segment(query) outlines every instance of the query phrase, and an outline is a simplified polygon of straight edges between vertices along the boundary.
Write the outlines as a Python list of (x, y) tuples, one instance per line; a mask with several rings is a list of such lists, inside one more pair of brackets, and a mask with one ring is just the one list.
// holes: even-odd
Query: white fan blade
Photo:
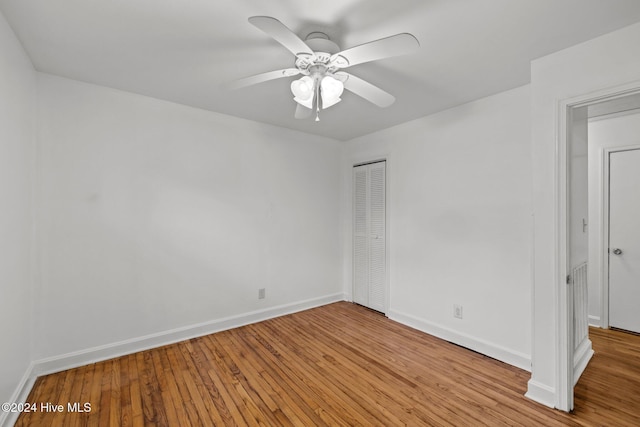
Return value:
[(300, 104), (296, 103), (297, 104), (295, 114), (295, 118), (298, 119), (305, 119), (310, 117), (312, 113), (313, 110), (305, 107)]
[(306, 54), (314, 57), (314, 53), (312, 49), (294, 33), (280, 21), (274, 18), (265, 16), (255, 16), (248, 19), (250, 23), (264, 32), (280, 43), (295, 55)]
[(363, 63), (410, 53), (420, 47), (419, 42), (413, 35), (406, 33), (403, 33), (374, 41), (350, 48), (335, 54), (331, 57), (331, 61), (337, 68), (344, 68)]
[(226, 86), (228, 89), (233, 90), (256, 84), (275, 79), (293, 76), (300, 74), (299, 70), (295, 68), (289, 68), (287, 69), (277, 70), (263, 73), (248, 77), (240, 79), (230, 83)]
[(346, 76), (346, 80), (344, 82), (344, 87), (348, 90), (376, 105), (382, 108), (388, 107), (395, 102), (395, 97), (374, 85), (351, 74), (343, 72), (339, 72), (335, 74), (341, 79)]

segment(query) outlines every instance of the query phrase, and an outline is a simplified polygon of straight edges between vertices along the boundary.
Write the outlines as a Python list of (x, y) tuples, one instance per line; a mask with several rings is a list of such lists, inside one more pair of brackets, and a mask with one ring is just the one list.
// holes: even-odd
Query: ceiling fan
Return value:
[(265, 16), (255, 16), (248, 19), (250, 23), (273, 38), (295, 55), (294, 68), (287, 68), (263, 73), (240, 79), (230, 84), (229, 88), (236, 89), (280, 78), (302, 75), (300, 79), (292, 81), (291, 90), (297, 105), (295, 117), (301, 120), (310, 116), (315, 109), (316, 115), (315, 121), (319, 121), (319, 111), (330, 107), (341, 101), (340, 97), (345, 89), (380, 107), (389, 107), (395, 100), (394, 96), (368, 82), (341, 70), (358, 64), (410, 53), (419, 47), (419, 41), (411, 34), (403, 33), (380, 39), (341, 51), (337, 44), (330, 40), (326, 34), (319, 32), (310, 33), (304, 41), (277, 19)]

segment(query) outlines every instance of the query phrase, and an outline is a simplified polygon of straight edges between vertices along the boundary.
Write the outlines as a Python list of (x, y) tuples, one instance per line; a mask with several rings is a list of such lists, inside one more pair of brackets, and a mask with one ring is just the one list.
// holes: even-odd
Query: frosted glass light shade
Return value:
[(312, 78), (308, 76), (305, 76), (297, 80), (294, 80), (291, 84), (291, 90), (295, 97), (301, 100), (305, 100), (312, 99), (314, 94), (314, 82)]
[(322, 79), (321, 84), (322, 108), (325, 109), (330, 107), (341, 101), (340, 97), (344, 90), (344, 86), (342, 82), (330, 76), (326, 76)]

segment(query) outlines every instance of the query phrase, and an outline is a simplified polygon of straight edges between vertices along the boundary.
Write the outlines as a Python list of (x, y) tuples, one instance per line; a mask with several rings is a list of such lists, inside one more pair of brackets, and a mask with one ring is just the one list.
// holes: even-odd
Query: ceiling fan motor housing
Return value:
[(304, 42), (313, 50), (314, 55), (303, 53), (298, 54), (295, 63), (296, 68), (298, 68), (302, 74), (307, 75), (318, 72), (318, 67), (323, 70), (322, 74), (327, 73), (332, 73), (337, 71), (336, 62), (344, 59), (340, 56), (334, 58), (335, 54), (341, 51), (339, 47), (335, 42), (331, 41), (325, 33), (317, 32), (313, 32), (308, 35)]

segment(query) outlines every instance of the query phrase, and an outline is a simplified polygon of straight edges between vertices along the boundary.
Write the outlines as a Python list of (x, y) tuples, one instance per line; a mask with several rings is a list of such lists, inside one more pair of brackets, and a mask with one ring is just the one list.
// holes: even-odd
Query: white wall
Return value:
[[(37, 291), (38, 326), (35, 359), (51, 357), (222, 318), (341, 292), (340, 271), (339, 145), (335, 141), (39, 73), (39, 148), (42, 154), (42, 203), (39, 220), (42, 228), (42, 286)], [(258, 288), (266, 288), (266, 299), (258, 301)]]
[[(0, 13), (0, 323), (2, 330), (0, 341), (0, 402), (10, 401), (31, 361), (32, 314), (31, 291), (33, 278), (31, 266), (33, 239), (32, 189), (35, 167), (34, 141), (35, 107), (35, 70), (3, 16)], [(0, 425), (4, 414), (0, 411)]]
[(640, 57), (634, 54), (640, 44), (640, 24), (636, 24), (539, 59), (532, 62), (532, 111), (531, 122), (532, 130), (534, 230), (534, 290), (533, 370), (527, 395), (540, 402), (551, 406), (559, 404), (557, 390), (558, 351), (556, 344), (558, 337), (558, 307), (557, 294), (566, 273), (559, 269), (557, 203), (559, 185), (557, 171), (559, 161), (556, 143), (558, 135), (558, 109), (561, 101), (591, 94), (596, 97), (596, 91), (615, 90), (623, 85), (635, 85), (640, 77)]
[[(346, 293), (351, 293), (351, 168), (355, 163), (380, 158), (387, 158), (390, 271), (390, 317), (529, 370), (531, 275), (530, 265), (531, 222), (530, 94), (528, 86), (519, 88), (350, 141), (344, 149), (343, 186), (345, 268), (343, 272)], [(453, 304), (462, 304), (464, 317), (461, 321), (453, 317)]]
[(589, 214), (590, 225), (589, 242), (589, 315), (591, 324), (602, 327), (602, 323), (604, 307), (602, 305), (603, 286), (602, 273), (603, 266), (602, 253), (596, 249), (608, 246), (602, 240), (603, 227), (602, 208), (604, 193), (602, 182), (603, 178), (604, 150), (608, 148), (615, 148), (627, 146), (640, 146), (640, 111), (633, 114), (615, 115), (591, 120), (588, 125), (589, 133)]

